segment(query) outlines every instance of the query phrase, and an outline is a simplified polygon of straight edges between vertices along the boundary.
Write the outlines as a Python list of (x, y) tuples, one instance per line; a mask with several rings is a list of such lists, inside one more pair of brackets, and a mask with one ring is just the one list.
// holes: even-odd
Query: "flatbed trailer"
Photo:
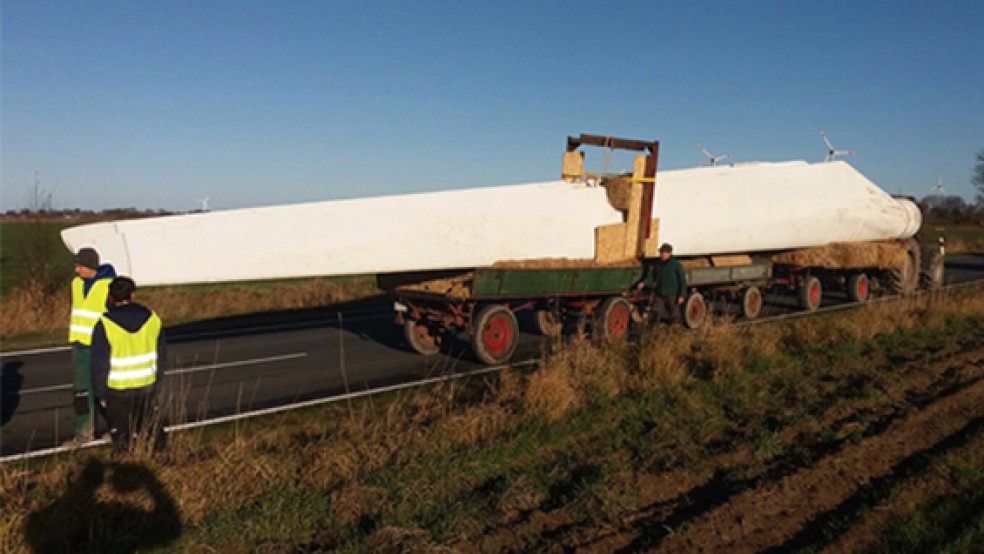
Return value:
[[(506, 363), (515, 352), (519, 334), (517, 312), (531, 310), (537, 331), (548, 336), (558, 336), (567, 325), (576, 324), (591, 329), (594, 335), (611, 339), (622, 339), (628, 334), (631, 321), (642, 322), (653, 313), (652, 295), (632, 287), (643, 277), (642, 265), (620, 267), (522, 268), (480, 268), (457, 272), (379, 276), (379, 286), (394, 297), (398, 323), (403, 325), (407, 343), (416, 352), (426, 355), (437, 354), (446, 336), (461, 332), (468, 333), (476, 358), (489, 365)], [(741, 299), (743, 316), (753, 319), (759, 315), (763, 304), (762, 289), (770, 282), (772, 271), (771, 263), (753, 263), (726, 267), (698, 267), (685, 270), (689, 291), (683, 309), (683, 321), (690, 328), (700, 327), (706, 318), (708, 298), (724, 295)]]

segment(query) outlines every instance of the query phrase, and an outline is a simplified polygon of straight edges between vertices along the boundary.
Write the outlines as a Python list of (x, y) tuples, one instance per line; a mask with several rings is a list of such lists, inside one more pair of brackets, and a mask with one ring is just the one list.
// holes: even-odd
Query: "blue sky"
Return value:
[[(858, 150), (849, 161), (888, 191), (924, 196), (941, 175), (949, 192), (972, 198), (970, 179), (975, 153), (984, 147), (984, 3), (978, 1), (566, 2), (274, 2), (270, 1), (64, 2), (7, 0), (2, 6), (2, 209), (23, 206), (36, 171), (60, 207), (102, 208), (124, 206), (186, 210), (207, 194), (213, 209), (541, 180), (557, 177), (565, 135), (583, 132), (662, 140), (662, 169), (699, 164), (698, 142), (717, 152), (733, 151), (737, 160), (822, 159), (824, 148), (817, 131), (823, 127), (837, 147)], [(600, 164), (601, 152), (589, 152), (589, 164)]]

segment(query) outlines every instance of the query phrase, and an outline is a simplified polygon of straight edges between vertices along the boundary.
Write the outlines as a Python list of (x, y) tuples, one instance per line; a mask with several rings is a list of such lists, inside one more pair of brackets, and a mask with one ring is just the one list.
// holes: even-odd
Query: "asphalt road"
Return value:
[[(482, 367), (472, 356), (464, 336), (451, 343), (441, 355), (426, 359), (410, 351), (404, 342), (401, 328), (394, 324), (390, 301), (383, 296), (326, 307), (232, 317), (169, 327), (170, 361), (165, 387), (174, 400), (169, 407), (170, 423), (191, 421), (394, 384)], [(66, 347), (0, 354), (0, 456), (55, 446), (71, 437), (74, 415), (71, 405), (70, 352)], [(951, 257), (947, 261), (947, 283), (957, 283), (984, 279), (984, 255)], [(521, 318), (522, 338), (514, 361), (536, 357), (548, 343), (532, 331), (532, 325)], [(795, 302), (790, 296), (767, 295), (763, 318), (796, 311)], [(847, 302), (833, 292), (824, 298), (824, 306)]]

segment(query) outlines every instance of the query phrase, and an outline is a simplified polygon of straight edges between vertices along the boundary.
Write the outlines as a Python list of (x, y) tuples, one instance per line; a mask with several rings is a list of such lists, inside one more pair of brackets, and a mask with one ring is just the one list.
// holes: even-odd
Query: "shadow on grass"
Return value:
[[(88, 552), (129, 553), (153, 547), (163, 547), (177, 539), (181, 532), (180, 516), (174, 501), (151, 470), (142, 465), (130, 463), (105, 463), (91, 458), (77, 477), (69, 482), (63, 495), (49, 505), (34, 512), (26, 520), (24, 532), (27, 543), (34, 552)], [(109, 489), (112, 500), (103, 500), (108, 496), (101, 489)]]

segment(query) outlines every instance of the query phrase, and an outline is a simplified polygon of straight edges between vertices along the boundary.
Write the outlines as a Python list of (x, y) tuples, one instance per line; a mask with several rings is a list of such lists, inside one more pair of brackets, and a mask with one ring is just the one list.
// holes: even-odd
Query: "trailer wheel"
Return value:
[(850, 301), (862, 303), (867, 301), (870, 291), (869, 280), (866, 274), (862, 273), (855, 273), (850, 276), (847, 281), (847, 293)]
[(534, 321), (537, 331), (544, 336), (553, 337), (560, 335), (563, 326), (563, 322), (555, 311), (549, 308), (544, 308), (534, 311)]
[(810, 276), (804, 279), (798, 290), (798, 298), (800, 306), (807, 311), (815, 311), (821, 304), (823, 291), (821, 282), (816, 276)]
[(518, 344), (518, 324), (515, 314), (505, 306), (498, 304), (492, 304), (482, 308), (474, 322), (471, 340), (473, 350), (480, 361), (488, 365), (495, 365), (507, 362), (513, 355)]
[(742, 312), (745, 318), (750, 320), (755, 319), (760, 315), (763, 305), (763, 297), (761, 291), (758, 287), (753, 285), (744, 290), (742, 297)]
[(897, 294), (909, 294), (913, 293), (917, 290), (919, 283), (919, 273), (921, 265), (920, 261), (921, 253), (918, 244), (915, 240), (909, 239), (905, 245), (906, 252), (905, 265), (901, 268), (892, 269), (887, 272), (889, 290)]
[(440, 338), (434, 334), (427, 325), (415, 320), (407, 318), (404, 323), (404, 329), (405, 337), (410, 347), (417, 353), (426, 356), (436, 355), (440, 349)]
[(691, 329), (696, 329), (702, 326), (707, 316), (707, 307), (703, 296), (698, 292), (693, 292), (686, 300), (683, 306), (683, 319), (686, 326)]
[(933, 245), (923, 249), (921, 257), (922, 267), (919, 276), (919, 282), (920, 288), (927, 290), (935, 290), (942, 287), (944, 283), (944, 257), (937, 246)]
[(594, 329), (598, 330), (598, 335), (606, 339), (619, 339), (623, 338), (628, 334), (631, 317), (632, 307), (630, 303), (624, 298), (620, 297), (610, 297), (603, 301), (598, 310)]

